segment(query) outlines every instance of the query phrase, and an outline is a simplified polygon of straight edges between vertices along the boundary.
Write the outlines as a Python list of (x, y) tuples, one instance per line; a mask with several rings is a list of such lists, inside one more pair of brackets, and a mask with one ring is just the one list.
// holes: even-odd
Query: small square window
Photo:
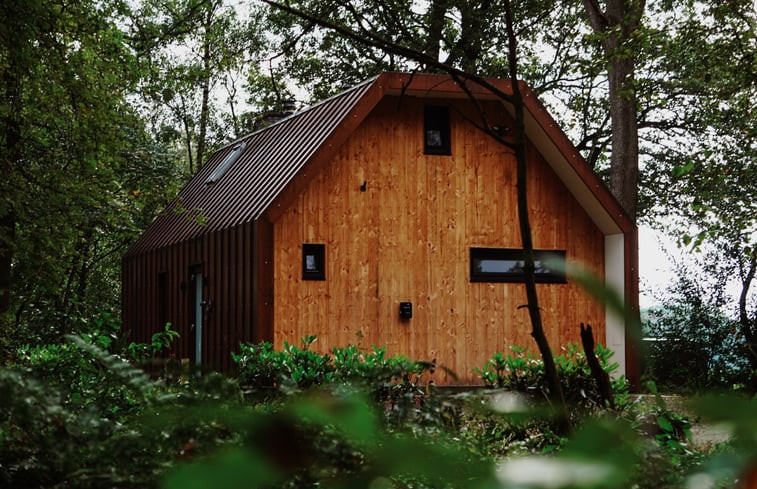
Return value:
[(303, 244), (302, 248), (303, 252), (302, 257), (302, 280), (325, 280), (325, 244)]
[(424, 154), (451, 155), (450, 126), (450, 116), (448, 107), (438, 106), (426, 106), (424, 109)]
[[(525, 281), (524, 266), (524, 250), (520, 249), (494, 248), (470, 248), (470, 282), (521, 282)], [(566, 252), (562, 250), (534, 250), (535, 278), (535, 283), (566, 283), (566, 278), (564, 273)]]

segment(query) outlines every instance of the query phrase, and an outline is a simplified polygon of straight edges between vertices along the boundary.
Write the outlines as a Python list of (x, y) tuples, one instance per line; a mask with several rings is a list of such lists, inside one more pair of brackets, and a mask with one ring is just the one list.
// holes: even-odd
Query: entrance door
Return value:
[(202, 345), (203, 323), (203, 276), (201, 267), (197, 266), (192, 268), (191, 278), (192, 302), (192, 328), (194, 332), (194, 353), (193, 357), (195, 366), (202, 364)]

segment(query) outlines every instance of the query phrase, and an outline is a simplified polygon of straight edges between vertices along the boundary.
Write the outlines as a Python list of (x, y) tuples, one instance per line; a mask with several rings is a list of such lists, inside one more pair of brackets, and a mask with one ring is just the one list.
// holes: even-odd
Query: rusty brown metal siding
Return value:
[[(139, 255), (125, 258), (123, 264), (124, 289), (123, 304), (123, 320), (125, 329), (131, 332), (133, 341), (149, 342), (152, 334), (162, 329), (159, 319), (161, 308), (165, 311), (165, 318), (181, 336), (170, 352), (177, 359), (192, 358), (194, 349), (194, 335), (190, 327), (192, 320), (192, 294), (190, 280), (190, 267), (201, 265), (204, 277), (203, 298), (209, 302), (203, 313), (204, 326), (202, 365), (227, 371), (233, 368), (229, 352), (238, 351), (239, 342), (253, 341), (253, 302), (252, 293), (253, 269), (252, 222), (240, 225)], [(160, 305), (161, 294), (158, 288), (158, 275), (165, 272), (166, 304)]]

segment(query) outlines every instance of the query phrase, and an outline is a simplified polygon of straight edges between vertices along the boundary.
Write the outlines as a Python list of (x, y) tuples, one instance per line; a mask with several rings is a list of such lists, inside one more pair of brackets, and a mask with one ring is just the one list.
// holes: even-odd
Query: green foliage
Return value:
[(61, 404), (73, 412), (97, 408), (102, 410), (97, 413), (102, 417), (116, 419), (138, 408), (144, 396), (143, 387), (150, 384), (140, 369), (135, 369), (122, 359), (103, 350), (101, 346), (72, 335), (67, 343), (38, 346), (22, 349), (18, 352), (17, 367), (24, 369), (42, 384), (54, 388), (66, 387), (61, 390)]
[(278, 387), (304, 389), (331, 381), (334, 368), (328, 355), (321, 354), (310, 350), (309, 345), (314, 341), (314, 337), (303, 338), (303, 349), (285, 342), (283, 350), (276, 352), (270, 343), (264, 342), (257, 344), (240, 344), (240, 354), (232, 353), (232, 359), (238, 366), (240, 373), (240, 381), (244, 384), (253, 387)]
[[(153, 380), (94, 342), (72, 337), (66, 345), (41, 349), (24, 361), (36, 368), (23, 371), (0, 368), (0, 485), (16, 487), (156, 487), (162, 479), (162, 487), (291, 487), (314, 486), (343, 487), (493, 487), (568, 488), (675, 487), (691, 478), (706, 476), (716, 482), (733, 481), (757, 454), (753, 401), (723, 399), (698, 401), (693, 409), (715, 421), (732, 423), (737, 434), (730, 446), (709, 458), (687, 444), (688, 419), (673, 411), (659, 395), (649, 407), (639, 402), (629, 403), (620, 416), (598, 409), (592, 417), (585, 417), (568, 439), (555, 436), (533, 399), (516, 392), (488, 391), (450, 396), (433, 390), (399, 411), (389, 403), (369, 402), (351, 386), (335, 382), (263, 401), (243, 394), (235, 380), (216, 374), (189, 377), (173, 387)], [(367, 392), (378, 392), (384, 383), (388, 361), (379, 348), (362, 361), (352, 346), (330, 356), (330, 378), (372, 379)], [(65, 393), (72, 377), (95, 378), (109, 396), (86, 391), (87, 402), (73, 402)], [(130, 409), (121, 409), (116, 417), (109, 408), (123, 391), (131, 394)], [(55, 364), (74, 373), (60, 382), (51, 380)], [(297, 360), (324, 372), (321, 361), (309, 357)], [(312, 336), (303, 347), (279, 352), (292, 356), (307, 352)], [(507, 363), (527, 371), (529, 367), (515, 357)]]
[(252, 483), (254, 487), (295, 487), (316, 486), (353, 488), (402, 486), (412, 487), (492, 487), (494, 476), (491, 466), (473, 461), (462, 447), (448, 439), (429, 440), (398, 432), (393, 433), (383, 430), (373, 406), (352, 393), (335, 390), (330, 392), (320, 391), (288, 398), (282, 409), (271, 413), (243, 419), (239, 431), (245, 433), (242, 444), (238, 447), (192, 465), (180, 468), (165, 480), (164, 488), (238, 487)]
[[(544, 379), (544, 368), (542, 360), (523, 348), (511, 346), (512, 354), (506, 356), (501, 352), (495, 353), (483, 369), (473, 368), (487, 386), (526, 393), (536, 394), (540, 397), (549, 398), (546, 394), (547, 386)], [(569, 344), (564, 348), (562, 353), (554, 358), (566, 400), (570, 405), (586, 407), (602, 405), (601, 399), (584, 354), (576, 344)], [(617, 368), (617, 364), (610, 363), (613, 352), (598, 343), (595, 353), (603, 369), (610, 375)], [(616, 393), (623, 393), (628, 389), (623, 378), (612, 381), (612, 385)]]
[(0, 461), (0, 484), (4, 487), (44, 487), (51, 481), (60, 481), (77, 468), (78, 457), (73, 456), (79, 449), (77, 443), (92, 438), (99, 438), (100, 432), (107, 432), (110, 426), (91, 411), (85, 411), (79, 416), (67, 409), (61, 402), (57, 391), (40, 383), (30, 376), (19, 371), (0, 369)]
[(0, 294), (8, 300), (0, 300), (0, 343), (6, 343), (10, 353), (23, 344), (59, 343), (66, 334), (86, 334), (86, 321), (100, 310), (117, 311), (120, 301), (120, 255), (164, 204), (178, 183), (170, 147), (151, 135), (131, 98), (143, 73), (124, 31), (129, 11), (123, 1), (81, 1), (70, 4), (33, 0), (20, 2), (3, 2), (0, 8), (0, 97), (0, 250), (0, 275), (3, 279)]
[(647, 375), (666, 391), (683, 392), (702, 392), (709, 389), (726, 389), (743, 388), (748, 385), (751, 372), (747, 352), (743, 349), (744, 341), (737, 321), (728, 317), (723, 310), (722, 285), (704, 283), (701, 279), (693, 280), (688, 270), (679, 269), (679, 278), (671, 287), (661, 305), (646, 312), (642, 328), (647, 339), (645, 353)]
[(150, 343), (139, 343), (133, 342), (129, 344), (127, 348), (129, 357), (137, 361), (144, 361), (149, 359), (153, 359), (162, 352), (169, 349), (174, 340), (178, 339), (181, 335), (176, 331), (171, 329), (171, 323), (166, 323), (163, 331), (159, 331), (153, 334)]
[(285, 343), (282, 351), (275, 351), (270, 343), (240, 344), (240, 353), (232, 353), (232, 357), (239, 370), (240, 381), (243, 385), (255, 388), (272, 387), (286, 391), (307, 389), (314, 386), (332, 384), (348, 384), (368, 388), (377, 399), (396, 399), (403, 395), (418, 392), (418, 383), (424, 372), (434, 366), (413, 361), (401, 356), (386, 357), (386, 348), (375, 347), (369, 352), (364, 352), (354, 345), (333, 348), (332, 355), (318, 353), (310, 350), (308, 346), (316, 340), (315, 335), (303, 338), (303, 348)]
[(373, 346), (372, 351), (364, 352), (354, 345), (349, 345), (345, 347), (333, 349), (334, 381), (344, 383), (346, 382), (369, 387), (379, 399), (395, 399), (399, 396), (406, 394), (413, 394), (419, 392), (419, 382), (423, 374), (427, 371), (433, 371), (434, 366), (426, 363), (414, 361), (400, 355), (396, 355), (387, 358), (385, 347)]
[[(158, 479), (178, 460), (198, 456), (233, 439), (235, 435), (217, 421), (222, 417), (217, 412), (239, 404), (241, 392), (233, 380), (214, 375), (188, 379), (181, 385), (169, 389), (164, 383), (151, 380), (143, 371), (96, 345), (72, 336), (70, 342), (57, 348), (51, 345), (34, 353), (23, 365), (25, 370), (0, 368), (0, 487), (149, 487), (156, 486)], [(214, 413), (212, 417), (204, 415), (210, 411)]]

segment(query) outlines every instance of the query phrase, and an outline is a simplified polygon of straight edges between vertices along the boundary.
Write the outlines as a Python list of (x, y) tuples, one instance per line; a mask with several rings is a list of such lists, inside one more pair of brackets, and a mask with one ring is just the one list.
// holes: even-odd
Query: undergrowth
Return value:
[[(336, 348), (328, 356), (309, 351), (310, 337), (301, 348), (288, 345), (278, 353), (268, 344), (244, 345), (235, 359), (241, 370), (238, 378), (206, 372), (199, 376), (189, 370), (176, 377), (156, 379), (138, 368), (127, 346), (113, 352), (113, 345), (95, 335), (70, 337), (65, 344), (21, 349), (13, 366), (0, 369), (0, 487), (121, 487), (125, 488), (252, 487), (543, 487), (564, 488), (678, 487), (702, 476), (716, 484), (733, 483), (756, 454), (757, 424), (754, 420), (754, 399), (703, 400), (699, 409), (712, 419), (731, 422), (738, 430), (731, 444), (712, 455), (698, 451), (688, 443), (688, 418), (670, 410), (659, 395), (649, 405), (627, 394), (619, 409), (611, 412), (591, 400), (593, 393), (580, 352), (568, 348), (558, 362), (569, 388), (578, 393), (577, 409), (584, 410), (573, 434), (565, 439), (553, 434), (549, 410), (544, 408), (539, 360), (518, 349), (512, 357), (496, 356), (482, 372), (494, 372), (489, 378), (499, 388), (455, 394), (422, 388), (422, 374), (433, 366), (387, 355), (383, 347), (362, 351), (355, 347)], [(131, 347), (151, 358), (162, 348)], [(597, 352), (607, 366), (609, 351)], [(261, 389), (277, 393), (259, 397)], [(154, 344), (166, 344), (167, 337), (160, 337)]]

